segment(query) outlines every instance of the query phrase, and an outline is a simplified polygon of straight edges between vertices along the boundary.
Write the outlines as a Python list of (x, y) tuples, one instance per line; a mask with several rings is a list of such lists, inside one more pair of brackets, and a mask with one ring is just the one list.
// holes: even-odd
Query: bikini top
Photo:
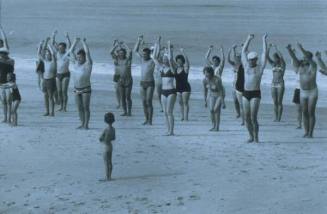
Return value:
[(171, 70), (170, 68), (167, 72), (164, 72), (163, 67), (160, 72), (161, 73), (161, 77), (164, 78), (165, 77), (170, 78), (174, 78), (175, 76), (175, 75)]

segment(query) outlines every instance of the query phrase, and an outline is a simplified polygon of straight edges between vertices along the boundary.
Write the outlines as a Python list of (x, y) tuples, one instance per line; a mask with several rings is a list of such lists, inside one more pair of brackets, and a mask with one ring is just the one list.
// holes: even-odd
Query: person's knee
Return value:
[(146, 101), (146, 105), (149, 107), (152, 107), (152, 99), (147, 99)]

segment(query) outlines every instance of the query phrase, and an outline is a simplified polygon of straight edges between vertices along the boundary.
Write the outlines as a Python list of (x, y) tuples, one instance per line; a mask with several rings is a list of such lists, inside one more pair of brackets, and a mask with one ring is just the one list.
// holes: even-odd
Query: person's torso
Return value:
[(122, 60), (116, 60), (115, 65), (115, 72), (121, 76), (121, 78), (131, 78), (131, 65), (130, 60), (126, 59)]
[(162, 89), (166, 90), (170, 89), (174, 89), (175, 87), (174, 83), (175, 79), (175, 75), (171, 70), (169, 67), (162, 67), (161, 70), (162, 85)]
[(283, 78), (284, 74), (284, 70), (281, 66), (277, 66), (272, 69), (273, 74), (273, 78), (272, 82), (275, 83), (280, 83), (284, 81)]
[(53, 61), (46, 61), (45, 59), (44, 64), (44, 69), (43, 78), (46, 79), (50, 79), (55, 77), (56, 73), (56, 63)]
[(154, 77), (153, 72), (154, 74), (155, 65), (154, 61), (151, 59), (147, 61), (144, 61), (143, 59), (141, 66), (141, 81), (154, 81)]
[(316, 80), (316, 70), (310, 66), (300, 66), (298, 70), (299, 74), (300, 84), (300, 88), (304, 90), (309, 90), (317, 87)]
[(61, 73), (60, 74), (64, 73), (69, 72), (69, 58), (64, 54), (57, 53), (57, 73)]
[(9, 73), (13, 73), (14, 71), (14, 61), (11, 59), (0, 59), (0, 84), (8, 83), (7, 82), (7, 74)]
[(92, 64), (85, 63), (81, 65), (78, 64), (74, 64), (72, 68), (72, 71), (74, 79), (74, 84), (76, 88), (82, 88), (91, 86), (90, 79), (91, 78)]
[(211, 80), (207, 79), (206, 84), (207, 84), (206, 88), (207, 86), (208, 91), (210, 91), (210, 96), (220, 96), (222, 93), (222, 84), (221, 86), (219, 79), (221, 78), (218, 76), (214, 76)]
[(184, 85), (188, 84), (188, 73), (186, 73), (184, 68), (180, 68), (179, 70), (178, 68), (176, 75), (175, 74), (176, 84)]
[(263, 74), (262, 67), (259, 65), (255, 66), (257, 67), (253, 67), (247, 66), (244, 72), (244, 90), (250, 91), (259, 90), (260, 90), (260, 87), (262, 75)]

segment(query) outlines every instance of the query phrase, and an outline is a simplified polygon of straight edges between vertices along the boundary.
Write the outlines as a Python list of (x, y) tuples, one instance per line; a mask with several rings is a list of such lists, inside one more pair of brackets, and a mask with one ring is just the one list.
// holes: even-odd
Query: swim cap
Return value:
[(255, 52), (250, 52), (247, 56), (248, 60), (250, 60), (258, 58), (258, 54)]

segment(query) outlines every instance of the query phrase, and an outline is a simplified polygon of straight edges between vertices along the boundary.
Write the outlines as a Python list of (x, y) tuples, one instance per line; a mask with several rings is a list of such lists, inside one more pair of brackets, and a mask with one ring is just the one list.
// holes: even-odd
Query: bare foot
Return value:
[(306, 133), (303, 135), (303, 138), (308, 138), (309, 135)]
[(253, 140), (255, 139), (251, 138), (249, 139), (248, 139), (247, 143), (251, 143), (255, 141)]
[(121, 116), (127, 116), (127, 115), (126, 111), (125, 113), (121, 114)]
[(49, 116), (49, 113), (46, 113), (42, 116)]
[(299, 126), (297, 127), (295, 128), (297, 129), (301, 129), (303, 127)]
[(146, 121), (141, 124), (143, 125), (147, 125), (148, 123), (147, 119)]
[(81, 129), (85, 126), (81, 125), (76, 128), (77, 129)]
[(214, 131), (215, 129), (215, 127), (214, 127), (209, 130), (210, 131)]

